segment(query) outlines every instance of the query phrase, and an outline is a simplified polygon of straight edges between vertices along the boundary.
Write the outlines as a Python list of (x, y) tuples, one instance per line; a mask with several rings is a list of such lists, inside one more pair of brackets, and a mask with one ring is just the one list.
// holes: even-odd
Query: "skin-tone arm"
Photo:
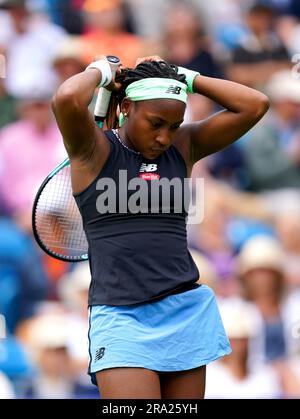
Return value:
[[(221, 150), (225, 148), (237, 140), (254, 126), (264, 115), (268, 110), (270, 105), (267, 96), (258, 91), (243, 85), (233, 82), (199, 75), (194, 79), (193, 88), (194, 92), (207, 97), (222, 106), (224, 110), (215, 114), (204, 120), (184, 125), (180, 127), (177, 133), (173, 144), (181, 153), (186, 161), (190, 172), (194, 163), (202, 158)], [(156, 56), (143, 57), (138, 59), (136, 65), (144, 61), (161, 61), (162, 57)]]
[(91, 114), (88, 109), (88, 107), (93, 98), (95, 90), (101, 80), (101, 72), (96, 69), (89, 69), (70, 78), (61, 85), (55, 95), (52, 101), (52, 108), (62, 135), (66, 149), (70, 158), (79, 157), (83, 159), (90, 154), (95, 146), (95, 142), (97, 137), (96, 132), (96, 125)]
[(200, 75), (195, 77), (193, 88), (195, 93), (201, 94), (209, 98), (223, 107), (223, 110), (202, 121), (196, 122), (182, 126), (179, 131), (176, 140), (176, 145), (183, 154), (186, 159), (191, 165), (202, 158), (221, 150), (228, 146), (238, 139), (254, 126), (263, 116), (269, 108), (269, 101), (267, 97), (260, 92), (240, 84), (225, 80), (206, 77)]
[[(62, 134), (65, 147), (69, 156), (71, 163), (72, 182), (73, 192), (77, 193), (82, 191), (92, 182), (103, 166), (109, 154), (110, 149), (109, 142), (104, 134), (95, 122), (93, 117), (88, 108), (94, 94), (96, 88), (100, 83), (102, 75), (100, 70), (91, 68), (68, 79), (60, 86), (52, 100), (52, 108), (56, 118), (57, 123)], [(107, 88), (112, 90), (118, 87), (113, 81)]]

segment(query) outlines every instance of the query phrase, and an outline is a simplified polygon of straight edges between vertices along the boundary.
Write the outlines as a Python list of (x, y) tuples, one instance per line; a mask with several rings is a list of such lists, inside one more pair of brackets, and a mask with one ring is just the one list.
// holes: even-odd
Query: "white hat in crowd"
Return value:
[(71, 308), (76, 309), (81, 304), (80, 293), (83, 291), (88, 291), (91, 279), (89, 264), (88, 262), (82, 262), (78, 264), (74, 270), (64, 275), (59, 282), (59, 286), (58, 290), (60, 298), (64, 301), (65, 304)]
[(68, 333), (65, 316), (61, 314), (44, 314), (37, 317), (31, 322), (30, 327), (28, 333), (28, 343), (35, 349), (52, 349), (66, 347), (68, 346)]
[(259, 235), (260, 236), (255, 236), (247, 241), (243, 247), (238, 257), (238, 273), (243, 276), (245, 273), (254, 269), (260, 268), (264, 268), (271, 269), (278, 272), (282, 273), (284, 269), (284, 254), (279, 242), (275, 239), (269, 236)]
[(239, 339), (250, 338), (254, 336), (256, 331), (256, 315), (255, 308), (250, 304), (239, 298), (229, 298), (226, 302), (222, 302), (219, 306), (221, 315), (225, 330), (229, 339)]
[(53, 84), (45, 82), (47, 79), (46, 74), (41, 70), (36, 70), (36, 72), (24, 72), (23, 77), (18, 80), (17, 85), (18, 90), (14, 91), (14, 96), (19, 100), (30, 102), (49, 101), (53, 95), (55, 91)]
[(76, 36), (68, 36), (61, 42), (53, 58), (53, 63), (56, 64), (63, 60), (70, 59), (81, 61), (81, 55), (82, 55), (80, 38)]
[(266, 93), (273, 102), (278, 102), (287, 100), (295, 103), (300, 104), (300, 79), (295, 78), (290, 70), (284, 70), (277, 72), (273, 75), (269, 81), (266, 86)]

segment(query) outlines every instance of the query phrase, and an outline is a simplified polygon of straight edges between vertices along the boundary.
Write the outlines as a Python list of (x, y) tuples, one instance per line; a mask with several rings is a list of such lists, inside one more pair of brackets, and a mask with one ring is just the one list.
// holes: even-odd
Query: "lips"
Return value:
[(151, 151), (157, 153), (157, 152), (160, 153), (166, 150), (164, 149), (151, 149)]

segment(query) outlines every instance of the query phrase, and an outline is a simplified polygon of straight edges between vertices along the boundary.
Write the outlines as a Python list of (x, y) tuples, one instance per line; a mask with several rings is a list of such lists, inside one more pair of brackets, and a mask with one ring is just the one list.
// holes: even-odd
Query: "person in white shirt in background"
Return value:
[(220, 306), (220, 311), (224, 326), (231, 343), (232, 353), (220, 361), (208, 366), (207, 371), (206, 398), (213, 399), (223, 398), (224, 399), (250, 399), (267, 398), (273, 399), (281, 397), (281, 390), (279, 378), (276, 373), (271, 367), (265, 366), (261, 366), (256, 369), (249, 367), (249, 341), (255, 335), (256, 317), (255, 311), (251, 305), (238, 298), (232, 298), (222, 302)]
[[(59, 282), (58, 287), (58, 295), (66, 308), (65, 323), (69, 332), (68, 335), (68, 347), (73, 360), (77, 381), (83, 387), (91, 385), (89, 376), (86, 373), (88, 366), (88, 337), (86, 331), (88, 327), (88, 311), (87, 307), (88, 293), (91, 277), (88, 262), (83, 262), (76, 266), (74, 270), (64, 275)], [(73, 333), (75, 329), (77, 333)]]
[(23, 330), (23, 344), (26, 348), (29, 355), (35, 368), (35, 373), (24, 394), (24, 398), (43, 399), (70, 399), (74, 398), (74, 374), (72, 358), (68, 348), (68, 333), (69, 333), (64, 314), (59, 308), (45, 306), (44, 312), (29, 320), (27, 328)]
[[(6, 375), (1, 370), (0, 372), (0, 399), (14, 399), (15, 397), (15, 391), (11, 382)], [(6, 333), (5, 320), (4, 316), (0, 314), (0, 358), (1, 356), (1, 349), (2, 351), (1, 345), (1, 341), (6, 337)]]
[(254, 363), (260, 362), (263, 363), (268, 362), (276, 364), (284, 361), (300, 352), (300, 341), (294, 338), (292, 334), (293, 326), (300, 321), (299, 307), (300, 301), (300, 293), (297, 289), (290, 290), (286, 278), (285, 254), (281, 245), (276, 238), (260, 235), (251, 238), (244, 244), (238, 257), (238, 265), (237, 269), (241, 287), (241, 295), (255, 306), (257, 313), (257, 322), (256, 326), (257, 334), (253, 340), (256, 352), (256, 356), (252, 358)]
[(10, 381), (6, 376), (5, 374), (0, 371), (0, 399), (14, 399), (15, 397), (15, 393), (12, 385)]
[[(285, 275), (285, 255), (279, 242), (274, 238), (262, 235), (258, 235), (249, 239), (243, 246), (237, 258), (237, 275), (240, 285), (239, 298), (243, 299), (237, 304), (234, 299), (230, 298), (223, 300), (221, 306), (221, 314), (226, 327), (226, 320), (228, 316), (228, 333), (233, 349), (233, 355), (225, 365), (239, 383), (237, 390), (242, 391), (244, 384), (247, 389), (248, 384), (256, 381), (256, 377), (262, 375), (257, 385), (253, 385), (254, 391), (263, 390), (268, 391), (268, 385), (264, 378), (269, 376), (263, 372), (267, 369), (278, 378), (276, 383), (280, 383), (280, 391), (277, 396), (273, 393), (266, 393), (259, 395), (249, 395), (250, 398), (279, 397), (283, 398), (300, 397), (300, 378), (294, 365), (299, 364), (299, 338), (295, 338), (292, 332), (299, 321), (299, 307), (300, 295), (298, 290), (289, 290)], [(254, 324), (248, 325), (245, 334), (237, 334), (229, 329), (236, 327), (242, 322), (243, 317)], [(225, 396), (229, 386), (223, 386)], [(235, 339), (239, 338), (248, 339), (247, 346), (245, 341)], [(244, 362), (240, 359), (240, 354), (245, 357)], [(275, 383), (275, 378), (269, 381)]]
[(0, 28), (0, 47), (5, 50), (6, 60), (6, 77), (5, 82), (7, 91), (13, 96), (18, 96), (32, 78), (40, 79), (46, 81), (48, 86), (54, 89), (58, 86), (58, 78), (52, 66), (52, 62), (61, 42), (67, 37), (66, 31), (62, 28), (50, 22), (46, 14), (31, 10), (25, 0), (0, 0)]

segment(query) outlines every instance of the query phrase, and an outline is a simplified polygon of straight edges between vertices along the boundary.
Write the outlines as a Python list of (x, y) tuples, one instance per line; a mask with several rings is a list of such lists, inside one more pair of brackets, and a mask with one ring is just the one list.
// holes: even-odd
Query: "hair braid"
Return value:
[(127, 88), (131, 83), (147, 78), (170, 78), (182, 82), (186, 84), (186, 78), (184, 74), (178, 74), (178, 67), (163, 61), (148, 61), (140, 63), (135, 69), (124, 69), (120, 74), (116, 76), (116, 82), (121, 83), (121, 89), (117, 92), (112, 92), (110, 103), (106, 119), (106, 123), (109, 130), (118, 126), (118, 119), (116, 113), (118, 104), (120, 106), (126, 94), (125, 92)]

